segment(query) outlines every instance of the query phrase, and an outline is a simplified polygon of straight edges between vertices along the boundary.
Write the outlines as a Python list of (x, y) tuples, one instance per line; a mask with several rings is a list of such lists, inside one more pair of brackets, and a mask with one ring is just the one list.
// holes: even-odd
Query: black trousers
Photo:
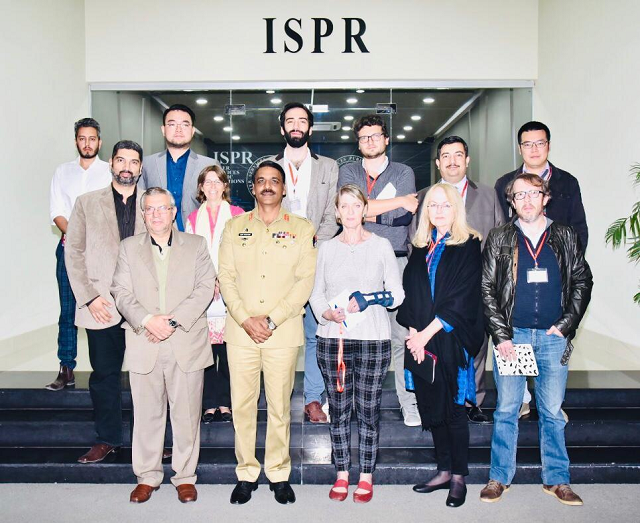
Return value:
[(220, 344), (211, 344), (212, 349), (214, 364), (204, 370), (203, 410), (221, 407), (231, 407), (230, 380), (226, 343)]
[(465, 407), (457, 404), (453, 406), (452, 416), (450, 422), (436, 427), (432, 427), (431, 430), (435, 448), (437, 467), (438, 471), (449, 471), (453, 474), (468, 475), (469, 434), (468, 421)]
[(121, 389), (121, 372), (125, 349), (125, 333), (120, 324), (102, 330), (86, 329), (88, 340), (90, 362), (93, 370), (89, 380), (89, 388), (94, 410), (94, 419), (97, 443), (103, 443), (114, 446), (122, 446), (122, 412)]

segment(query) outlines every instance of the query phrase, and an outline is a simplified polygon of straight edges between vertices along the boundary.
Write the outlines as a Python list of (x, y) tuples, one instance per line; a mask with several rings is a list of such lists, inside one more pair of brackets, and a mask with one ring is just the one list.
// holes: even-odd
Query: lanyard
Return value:
[(298, 176), (294, 176), (294, 173), (290, 162), (288, 162), (288, 166), (291, 178), (291, 182), (293, 186), (294, 196), (296, 191), (296, 186), (299, 179), (299, 173)]
[(546, 239), (547, 235), (547, 231), (545, 231), (539, 244), (536, 250), (535, 255), (530, 244), (530, 240), (525, 236), (524, 241), (525, 239), (525, 244), (530, 254), (534, 261), (535, 267), (537, 270), (538, 266), (537, 259), (541, 251)]
[(380, 175), (374, 179), (372, 183), (370, 183), (370, 178), (371, 178), (367, 170), (365, 169), (366, 182), (367, 186), (367, 196), (369, 196), (378, 180), (380, 176)]
[(343, 335), (342, 323), (341, 322), (339, 331), (338, 348), (338, 356), (337, 371), (336, 388), (337, 392), (342, 393), (344, 390), (345, 379), (346, 373), (346, 366), (344, 362), (344, 358)]
[(434, 256), (434, 252), (437, 247), (444, 238), (445, 238), (446, 234), (445, 233), (436, 243), (432, 242), (432, 243), (428, 251), (428, 253), (426, 257), (428, 266), (428, 270), (430, 273), (430, 267)]
[(463, 200), (464, 200), (465, 195), (469, 184), (468, 178), (460, 194)]

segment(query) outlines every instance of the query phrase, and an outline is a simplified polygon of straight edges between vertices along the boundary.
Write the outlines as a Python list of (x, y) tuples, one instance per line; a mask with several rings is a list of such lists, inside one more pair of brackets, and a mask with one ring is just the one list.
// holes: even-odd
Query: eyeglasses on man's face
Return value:
[(383, 133), (375, 133), (371, 135), (367, 135), (359, 136), (358, 138), (358, 142), (362, 144), (364, 144), (368, 142), (369, 141), (376, 143), (380, 142), (384, 135)]
[(525, 149), (531, 149), (535, 146), (537, 149), (541, 149), (545, 147), (550, 142), (547, 140), (540, 140), (536, 141), (526, 141), (521, 143), (520, 146)]
[(526, 191), (522, 191), (516, 192), (513, 195), (514, 200), (524, 200), (526, 196), (529, 196), (531, 200), (532, 199), (538, 199), (541, 195), (545, 194), (540, 190), (530, 190)]
[(153, 214), (157, 212), (160, 215), (164, 215), (166, 214), (173, 209), (173, 206), (168, 206), (164, 205), (162, 206), (154, 207), (150, 206), (146, 206), (144, 209), (144, 214), (148, 216)]

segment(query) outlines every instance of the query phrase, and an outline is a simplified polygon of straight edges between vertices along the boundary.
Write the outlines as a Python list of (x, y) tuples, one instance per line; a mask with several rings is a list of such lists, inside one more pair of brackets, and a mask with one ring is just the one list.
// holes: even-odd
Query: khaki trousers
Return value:
[(289, 453), (290, 437), (290, 408), (297, 358), (299, 347), (283, 348), (261, 348), (257, 346), (238, 346), (227, 343), (227, 352), (229, 365), (231, 386), (231, 401), (233, 408), (233, 420), (235, 432), (235, 449), (237, 461), (236, 473), (239, 481), (256, 481), (260, 473), (260, 465), (255, 454), (256, 442), (258, 401), (260, 393), (260, 371), (264, 376), (264, 385), (267, 403), (267, 425), (265, 449), (265, 474), (271, 482), (288, 481), (291, 469), (291, 461)]
[(162, 461), (166, 427), (167, 401), (170, 408), (170, 418), (173, 437), (172, 460), (172, 468), (176, 474), (170, 479), (175, 486), (182, 484), (195, 484), (197, 477), (195, 473), (198, 462), (200, 446), (200, 424), (204, 369), (186, 373), (180, 369), (170, 347), (161, 345), (154, 369), (148, 374), (129, 373), (134, 412), (134, 420), (132, 450), (132, 466), (138, 482), (155, 487), (162, 483), (164, 475)]

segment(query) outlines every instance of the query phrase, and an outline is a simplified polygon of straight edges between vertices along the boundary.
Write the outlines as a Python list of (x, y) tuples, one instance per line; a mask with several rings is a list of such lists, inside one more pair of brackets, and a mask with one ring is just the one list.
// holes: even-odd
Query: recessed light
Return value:
[(349, 121), (351, 121), (355, 118), (354, 117), (350, 115), (346, 115), (345, 117), (344, 115), (344, 120)]
[(347, 135), (341, 135), (341, 139), (344, 140), (350, 139), (349, 138), (349, 136)]
[(199, 105), (206, 105), (208, 101), (204, 98), (200, 98), (196, 100), (196, 103)]
[(401, 134), (399, 134), (398, 136), (397, 134), (397, 139), (403, 140), (404, 138), (405, 140), (405, 135)]
[(421, 140), (416, 142), (418, 143), (416, 144), (421, 144), (424, 142)]
[(446, 87), (437, 87), (437, 90), (447, 90), (450, 88)]
[(349, 126), (343, 126), (342, 129), (344, 131), (350, 131), (351, 129), (351, 127)]
[(234, 140), (240, 140), (240, 136), (238, 135), (233, 135), (232, 138)]
[(431, 97), (427, 97), (423, 99), (423, 103), (427, 104), (431, 104), (435, 102), (435, 99)]
[(266, 94), (273, 94), (276, 92), (273, 90), (266, 90)]
[(278, 104), (282, 102), (283, 101), (279, 98), (273, 98), (269, 101), (273, 104)]
[(356, 89), (356, 93), (361, 94), (365, 92), (366, 91), (362, 89), (358, 89), (357, 91)]
[(219, 115), (215, 116), (214, 117), (214, 121), (215, 121), (219, 122), (224, 120), (224, 117)]
[(224, 128), (223, 126), (223, 131), (226, 132), (231, 132), (232, 130), (232, 126), (225, 126)]
[(404, 126), (403, 129), (405, 131), (410, 131), (414, 128), (412, 126), (406, 125), (408, 126)]
[(355, 104), (359, 101), (358, 100), (357, 98), (350, 98), (346, 99), (346, 102), (350, 104)]
[(421, 120), (421, 116), (419, 115), (412, 115), (411, 118), (413, 121), (417, 121)]

